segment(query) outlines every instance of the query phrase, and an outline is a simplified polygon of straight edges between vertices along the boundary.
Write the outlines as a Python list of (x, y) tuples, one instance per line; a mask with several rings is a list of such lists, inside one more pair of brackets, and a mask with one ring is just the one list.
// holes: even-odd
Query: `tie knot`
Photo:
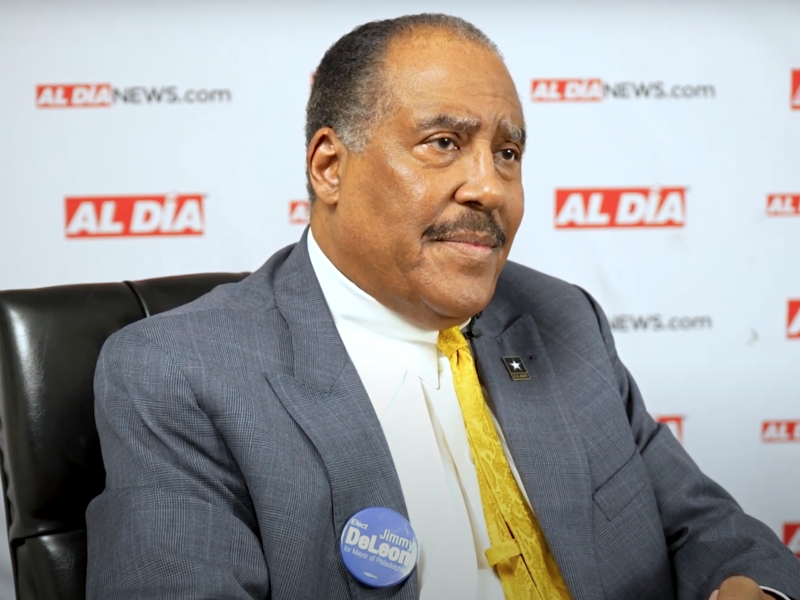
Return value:
[(468, 343), (458, 326), (439, 331), (438, 341), (437, 345), (444, 355), (449, 359), (457, 352), (462, 349), (468, 347)]

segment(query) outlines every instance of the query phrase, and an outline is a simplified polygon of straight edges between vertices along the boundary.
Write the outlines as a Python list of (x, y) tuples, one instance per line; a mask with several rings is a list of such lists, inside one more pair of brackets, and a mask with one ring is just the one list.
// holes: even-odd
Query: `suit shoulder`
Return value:
[(534, 305), (541, 308), (555, 307), (564, 302), (575, 303), (579, 306), (591, 310), (592, 304), (586, 292), (576, 285), (512, 261), (508, 261), (498, 281), (496, 295), (508, 302), (520, 302), (528, 306)]
[(575, 289), (574, 285), (566, 281), (513, 261), (507, 261), (499, 279), (499, 283), (502, 282), (513, 283), (514, 285), (525, 284), (529, 284), (533, 286), (559, 289), (566, 291)]
[(598, 327), (601, 311), (591, 296), (578, 286), (515, 262), (508, 261), (498, 281), (494, 297), (487, 310), (499, 316), (501, 320), (510, 322), (522, 315), (528, 314), (534, 318), (540, 330), (545, 336), (549, 334), (560, 335), (566, 330), (588, 326), (590, 330), (599, 331)]
[(154, 345), (168, 354), (186, 359), (196, 355), (208, 356), (216, 348), (224, 351), (226, 347), (247, 346), (258, 336), (264, 336), (267, 340), (282, 320), (278, 310), (274, 290), (275, 266), (274, 257), (262, 267), (239, 282), (220, 285), (193, 301), (165, 312), (133, 322), (111, 335), (104, 346), (103, 353), (114, 353), (118, 351), (136, 352), (136, 349)]
[(155, 319), (169, 318), (178, 315), (197, 314), (215, 310), (238, 311), (268, 310), (276, 308), (275, 287), (275, 278), (287, 255), (294, 246), (292, 245), (276, 253), (260, 268), (240, 281), (220, 285), (191, 302), (154, 316)]

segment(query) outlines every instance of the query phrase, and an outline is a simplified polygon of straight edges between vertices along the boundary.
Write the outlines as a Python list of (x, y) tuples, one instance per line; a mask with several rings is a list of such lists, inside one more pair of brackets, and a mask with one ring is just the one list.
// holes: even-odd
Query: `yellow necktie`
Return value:
[(453, 379), (477, 473), (482, 503), (491, 545), (485, 554), (489, 563), (498, 573), (507, 600), (570, 600), (569, 593), (539, 525), (516, 482), (504, 453), (484, 398), (468, 343), (458, 327), (452, 327), (439, 333), (438, 347), (450, 361)]

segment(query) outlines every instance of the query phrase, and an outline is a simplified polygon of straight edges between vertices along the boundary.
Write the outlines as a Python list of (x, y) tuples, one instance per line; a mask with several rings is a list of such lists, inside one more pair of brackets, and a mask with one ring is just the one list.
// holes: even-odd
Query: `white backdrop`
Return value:
[(473, 21), (500, 45), (523, 100), (531, 142), (525, 159), (526, 215), (511, 258), (581, 285), (598, 298), (614, 326), (620, 354), (640, 384), (651, 412), (668, 422), (699, 464), (800, 554), (800, 96), (800, 3), (795, 1), (729, 2), (535, 2), (477, 3), (444, 1), (367, 3), (213, 1), (186, 3), (18, 2), (0, 1), (0, 289), (130, 279), (194, 272), (255, 270), (274, 250), (299, 239), (305, 216), (303, 117), (311, 74), (325, 50), (342, 34), (366, 20), (424, 11), (450, 12)]

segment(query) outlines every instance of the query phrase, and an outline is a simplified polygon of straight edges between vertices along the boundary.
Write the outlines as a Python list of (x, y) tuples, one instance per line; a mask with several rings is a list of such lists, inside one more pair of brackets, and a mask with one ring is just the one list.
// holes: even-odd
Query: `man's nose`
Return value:
[(464, 182), (455, 193), (455, 200), (462, 204), (470, 205), (474, 208), (489, 211), (499, 208), (506, 200), (507, 196), (505, 183), (498, 172), (492, 148), (488, 146), (475, 148), (466, 158), (463, 164), (466, 171), (464, 175)]

